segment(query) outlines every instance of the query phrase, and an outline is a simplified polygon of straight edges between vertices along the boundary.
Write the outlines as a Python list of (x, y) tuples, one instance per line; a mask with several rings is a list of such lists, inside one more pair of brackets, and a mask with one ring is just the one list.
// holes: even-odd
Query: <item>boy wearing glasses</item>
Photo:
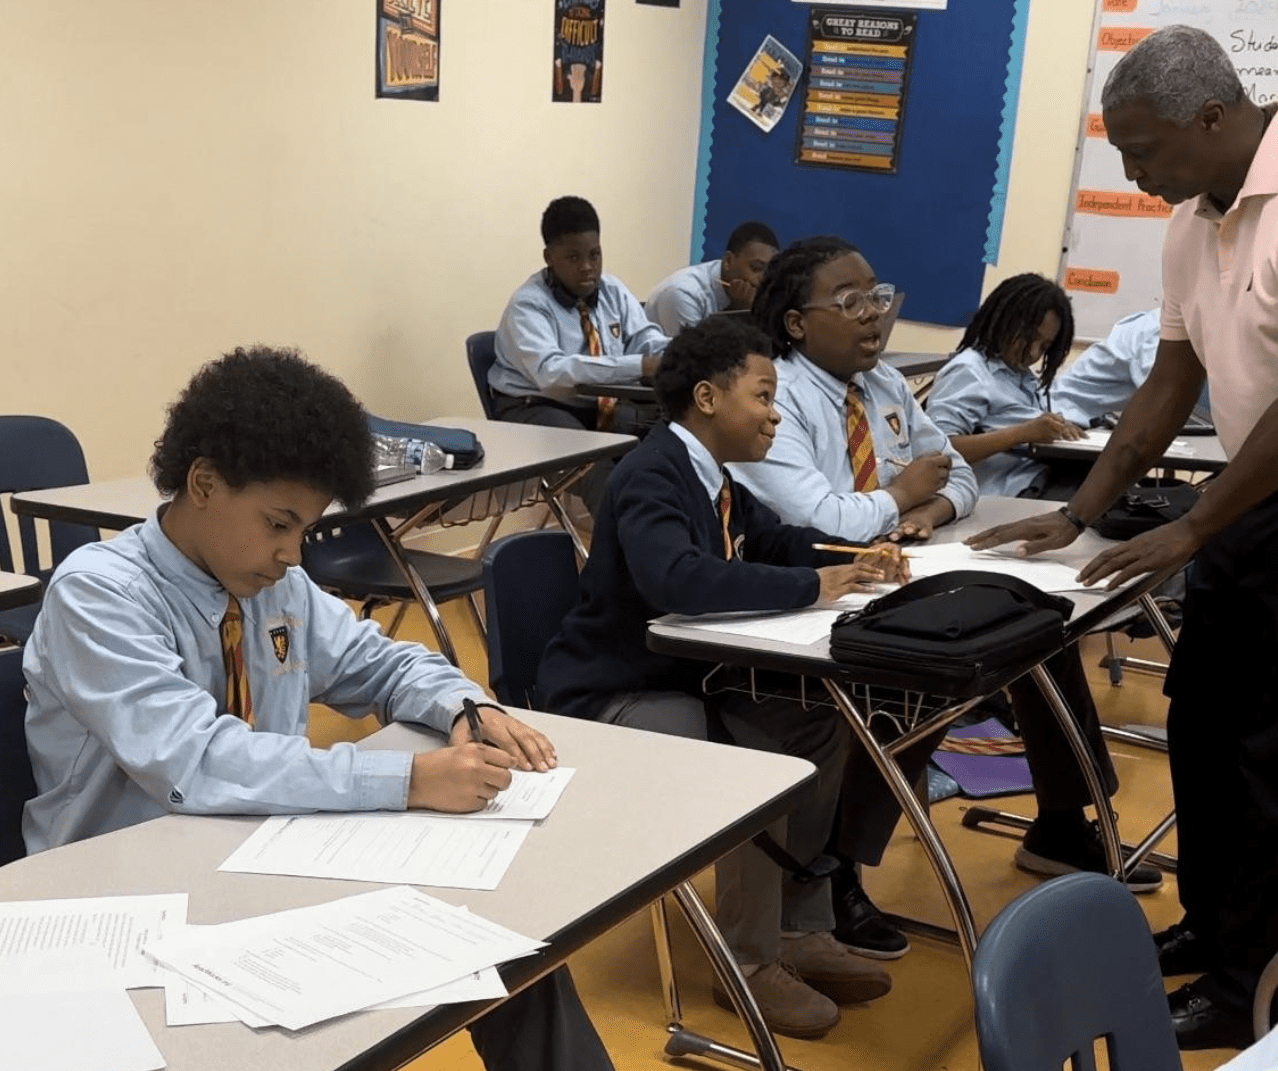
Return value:
[[(879, 282), (860, 251), (839, 237), (821, 236), (793, 243), (773, 259), (763, 278), (753, 308), (755, 321), (770, 337), (779, 362), (776, 407), (782, 416), (773, 448), (762, 462), (733, 466), (734, 476), (789, 524), (807, 524), (851, 541), (928, 539), (935, 528), (970, 512), (979, 496), (974, 472), (917, 404), (901, 374), (877, 361), (881, 345), (880, 316), (890, 305), (894, 289)], [(1033, 681), (1026, 676), (1008, 688), (1034, 782), (1039, 814), (1016, 854), (1017, 866), (1038, 874), (1057, 875), (1077, 870), (1106, 871), (1104, 854), (1096, 824), (1086, 820), (1083, 808), (1090, 800), (1085, 781), (1054, 718)], [(848, 862), (878, 864), (900, 812), (865, 753), (855, 752), (844, 779), (838, 831), (831, 847)], [(909, 949), (905, 936), (870, 902), (850, 865), (836, 874), (836, 938), (863, 955), (894, 959)], [(1118, 787), (1080, 659), (1073, 648), (1047, 662), (1098, 761), (1109, 793)], [(897, 756), (907, 780), (920, 775), (942, 732)], [(1151, 891), (1162, 882), (1154, 867), (1137, 866), (1126, 881), (1132, 892)]]

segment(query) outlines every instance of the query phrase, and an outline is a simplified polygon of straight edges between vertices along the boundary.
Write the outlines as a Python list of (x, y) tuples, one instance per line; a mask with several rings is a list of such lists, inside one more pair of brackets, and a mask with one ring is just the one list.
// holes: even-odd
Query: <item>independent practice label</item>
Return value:
[(859, 8), (814, 8), (809, 17), (807, 77), (801, 115), (797, 128), (796, 162), (884, 173), (896, 172), (917, 16), (912, 13), (881, 13)]

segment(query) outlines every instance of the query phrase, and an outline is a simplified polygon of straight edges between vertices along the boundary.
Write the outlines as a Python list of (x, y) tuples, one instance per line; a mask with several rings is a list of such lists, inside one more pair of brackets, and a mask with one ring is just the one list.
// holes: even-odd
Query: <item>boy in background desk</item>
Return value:
[(696, 325), (713, 313), (731, 310), (749, 310), (764, 270), (780, 246), (772, 229), (760, 222), (750, 221), (739, 225), (731, 232), (722, 258), (681, 268), (657, 284), (645, 304), (646, 315), (672, 338), (682, 327)]
[[(778, 361), (777, 407), (783, 416), (773, 448), (761, 463), (733, 466), (739, 480), (790, 524), (812, 524), (851, 541), (865, 542), (881, 537), (927, 539), (935, 528), (971, 511), (978, 497), (973, 472), (919, 407), (902, 375), (879, 361), (879, 317), (890, 305), (893, 289), (877, 280), (870, 265), (853, 245), (836, 236), (820, 236), (793, 243), (771, 261), (753, 306), (756, 323), (770, 335)], [(1039, 815), (1016, 854), (1018, 866), (1045, 875), (1106, 868), (1098, 830), (1083, 817), (1089, 794), (1064, 737), (1033, 681), (1024, 676), (1009, 689), (1038, 796)], [(849, 861), (876, 866), (899, 816), (899, 808), (867, 756), (856, 750), (844, 786), (836, 850)], [(904, 936), (869, 900), (849, 865), (836, 872), (836, 937), (864, 954), (893, 958), (909, 948)], [(1117, 785), (1078, 653), (1068, 650), (1047, 663), (1093, 749), (1110, 793)], [(941, 733), (897, 756), (908, 781), (920, 775)], [(1158, 870), (1141, 865), (1127, 879), (1132, 891), (1149, 891), (1162, 883)]]
[[(503, 420), (563, 427), (637, 434), (647, 429), (654, 415), (649, 408), (609, 397), (598, 398), (577, 394), (577, 384), (636, 384), (653, 373), (669, 340), (648, 318), (639, 302), (618, 278), (603, 273), (599, 218), (592, 205), (581, 197), (569, 196), (553, 200), (542, 215), (545, 267), (532, 275), (510, 298), (495, 334), (496, 359), (488, 375), (497, 414)], [(592, 516), (596, 513), (613, 461), (597, 461), (579, 485), (579, 492)]]
[[(417, 808), (476, 811), (510, 782), (510, 768), (547, 769), (556, 762), (550, 741), (503, 711), (447, 661), (417, 644), (392, 642), (336, 598), (319, 591), (299, 566), (303, 536), (335, 498), (354, 508), (372, 493), (372, 445), (365, 412), (341, 382), (287, 350), (238, 350), (201, 368), (172, 408), (150, 464), (157, 489), (174, 497), (151, 518), (107, 542), (88, 544), (69, 555), (53, 576), (23, 662), (30, 693), (25, 729), (38, 795), (26, 805), (22, 833), (33, 853), (172, 813), (254, 815)], [(507, 1071), (607, 1069), (612, 1066), (563, 969), (503, 1003), (471, 1028), (485, 1067)], [(316, 700), (355, 718), (374, 710), (382, 719), (417, 722), (448, 738), (450, 746), (428, 753), (358, 751), (348, 742), (317, 750), (306, 739), (308, 704)], [(467, 698), (479, 705), (486, 744), (470, 743), (462, 706)]]
[[(813, 549), (828, 538), (817, 529), (786, 526), (725, 473), (725, 461), (759, 459), (770, 447), (778, 419), (773, 403), (775, 372), (766, 337), (748, 323), (716, 317), (685, 329), (671, 342), (654, 382), (658, 396), (672, 423), (659, 425), (614, 469), (581, 579), (581, 599), (545, 652), (538, 677), (538, 697), (554, 712), (690, 737), (706, 738), (708, 708), (739, 745), (804, 757), (818, 766), (818, 777), (775, 833), (799, 868), (814, 866), (830, 833), (850, 737), (842, 720), (786, 696), (755, 701), (748, 691), (728, 690), (706, 695), (703, 663), (652, 653), (646, 645), (647, 621), (662, 614), (793, 609), (834, 598), (897, 569), (892, 547), (871, 564)], [(752, 843), (728, 855), (717, 867), (718, 922), (771, 1029), (793, 1036), (820, 1037), (839, 1021), (838, 1004), (871, 1000), (890, 989), (890, 976), (852, 955), (830, 935), (834, 920), (828, 879), (817, 872), (792, 878)], [(715, 985), (715, 1000), (729, 1008), (728, 996)]]

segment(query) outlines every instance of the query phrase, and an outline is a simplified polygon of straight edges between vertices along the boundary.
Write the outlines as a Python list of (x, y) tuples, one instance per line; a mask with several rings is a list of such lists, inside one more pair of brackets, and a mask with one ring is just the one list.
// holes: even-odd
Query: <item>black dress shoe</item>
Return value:
[(1168, 994), (1169, 1008), (1179, 1047), (1186, 1050), (1225, 1048), (1244, 1049), (1255, 1040), (1249, 1015), (1218, 1004), (1196, 988), (1197, 983), (1189, 983)]
[(1203, 940), (1183, 921), (1153, 935), (1158, 954), (1160, 969), (1163, 976), (1186, 974), (1201, 974), (1210, 969), (1209, 958)]
[(910, 947), (907, 938), (897, 925), (885, 917), (871, 901), (853, 872), (850, 876), (840, 875), (835, 893), (835, 927), (833, 933), (838, 941), (859, 955), (878, 960), (893, 960), (904, 956)]

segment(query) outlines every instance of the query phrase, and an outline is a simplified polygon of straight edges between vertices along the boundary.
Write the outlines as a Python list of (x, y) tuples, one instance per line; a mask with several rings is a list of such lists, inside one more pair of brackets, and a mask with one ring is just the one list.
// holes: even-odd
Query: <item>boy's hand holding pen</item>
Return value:
[(902, 553), (899, 545), (885, 542), (868, 547), (856, 547), (839, 544), (813, 543), (814, 549), (859, 559), (854, 564), (841, 566), (828, 566), (817, 569), (821, 585), (818, 602), (827, 603), (851, 592), (868, 592), (870, 585), (888, 582), (904, 583), (909, 581), (908, 555)]

